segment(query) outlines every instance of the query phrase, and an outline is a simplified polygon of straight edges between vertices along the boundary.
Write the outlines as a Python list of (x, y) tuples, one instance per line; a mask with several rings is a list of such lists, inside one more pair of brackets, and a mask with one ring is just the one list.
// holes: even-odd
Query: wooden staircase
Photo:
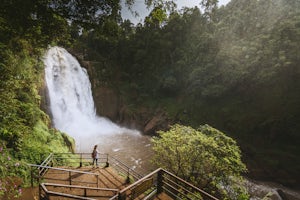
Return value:
[[(94, 187), (112, 189), (116, 189), (119, 191), (130, 185), (126, 176), (118, 173), (114, 168), (110, 167), (105, 167), (95, 168), (91, 166), (86, 167), (76, 168), (76, 170), (93, 173), (99, 174), (98, 177), (91, 176), (88, 174), (77, 174), (75, 173), (71, 175), (72, 181), (75, 184), (80, 182), (80, 186), (90, 187)], [(63, 172), (51, 169), (44, 175), (44, 178), (47, 182), (46, 186), (52, 191), (55, 192), (73, 195), (83, 195), (79, 188), (75, 187), (73, 188), (61, 187), (58, 186), (62, 185), (68, 185), (70, 182), (70, 174), (67, 172)], [(109, 192), (105, 191), (99, 192), (95, 191), (93, 192), (89, 192), (89, 196), (94, 196), (95, 199), (109, 199)], [(171, 200), (173, 199), (166, 194), (162, 193), (157, 196), (151, 199), (156, 200)], [(135, 200), (142, 200), (146, 197), (143, 194), (135, 198)], [(63, 197), (52, 197), (51, 200), (64, 199)], [(62, 167), (63, 169), (67, 169), (67, 167)], [(100, 179), (97, 182), (96, 178)], [(98, 183), (98, 185), (95, 184)]]
[[(31, 171), (32, 185), (36, 178), (39, 183), (39, 200), (58, 200), (71, 199), (94, 200), (98, 199), (115, 200), (161, 200), (184, 199), (197, 200), (201, 199), (206, 200), (218, 200), (218, 199), (169, 172), (161, 168), (159, 168), (144, 176), (139, 174), (120, 161), (113, 157), (108, 156), (108, 154), (103, 154), (100, 158), (100, 167), (92, 167), (90, 159), (90, 154), (86, 153), (79, 153), (75, 154), (51, 154), (44, 160), (42, 164), (38, 165), (31, 164)], [(59, 163), (70, 163), (64, 166)], [(70, 162), (66, 162), (71, 157)]]

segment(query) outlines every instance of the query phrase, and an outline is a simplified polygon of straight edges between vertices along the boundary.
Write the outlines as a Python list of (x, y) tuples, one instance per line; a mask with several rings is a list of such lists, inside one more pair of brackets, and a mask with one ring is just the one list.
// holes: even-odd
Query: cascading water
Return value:
[(47, 52), (44, 59), (45, 67), (45, 78), (49, 93), (50, 103), (50, 108), (54, 125), (59, 130), (67, 133), (75, 139), (77, 148), (78, 151), (87, 150), (92, 144), (90, 143), (96, 142), (93, 138), (105, 135), (111, 135), (125, 133), (129, 133), (138, 134), (138, 131), (122, 128), (105, 118), (96, 116), (96, 113), (91, 90), (91, 86), (86, 69), (82, 68), (76, 59), (64, 49), (59, 47), (52, 47)]

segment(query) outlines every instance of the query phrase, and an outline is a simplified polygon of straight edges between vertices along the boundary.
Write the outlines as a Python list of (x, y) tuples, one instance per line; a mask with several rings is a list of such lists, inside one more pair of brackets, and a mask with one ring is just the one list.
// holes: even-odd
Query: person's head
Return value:
[(97, 147), (97, 145), (95, 145), (94, 148), (95, 150)]

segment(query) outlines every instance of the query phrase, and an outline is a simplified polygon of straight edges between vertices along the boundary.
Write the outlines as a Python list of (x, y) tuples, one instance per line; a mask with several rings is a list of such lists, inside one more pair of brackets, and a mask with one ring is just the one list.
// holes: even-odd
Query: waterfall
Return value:
[(137, 135), (138, 131), (120, 127), (104, 117), (97, 116), (92, 95), (91, 84), (86, 69), (81, 67), (78, 61), (69, 53), (64, 49), (60, 47), (51, 47), (46, 53), (44, 58), (45, 70), (45, 77), (46, 83), (49, 93), (50, 105), (50, 109), (52, 116), (52, 120), (55, 128), (72, 136), (76, 142), (77, 150), (87, 150), (87, 148), (83, 148), (83, 146), (96, 144), (95, 138), (111, 135), (126, 133), (133, 133)]

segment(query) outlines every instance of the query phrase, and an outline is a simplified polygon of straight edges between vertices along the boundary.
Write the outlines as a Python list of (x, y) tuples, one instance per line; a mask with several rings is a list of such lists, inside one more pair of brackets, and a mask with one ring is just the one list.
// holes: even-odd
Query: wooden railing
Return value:
[[(65, 166), (78, 166), (80, 167), (85, 166), (92, 165), (93, 160), (91, 157), (91, 153), (76, 153), (71, 155), (70, 157), (70, 153), (54, 153), (52, 157), (52, 161), (55, 166), (59, 166), (62, 164)], [(135, 181), (143, 177), (143, 176), (132, 169), (124, 163), (114, 157), (110, 156), (107, 154), (98, 153), (98, 165), (106, 167), (111, 166), (120, 173), (126, 175), (128, 181), (130, 180)]]
[[(44, 176), (49, 169), (57, 170), (62, 171), (69, 173), (69, 177), (71, 177), (72, 172), (84, 173), (81, 171), (71, 170), (59, 168), (54, 168), (51, 166), (62, 167), (60, 166), (69, 167), (77, 167), (88, 166), (92, 165), (93, 160), (91, 157), (91, 153), (51, 153), (40, 165), (36, 165), (30, 164), (31, 168), (31, 184), (33, 187), (35, 179), (39, 184), (41, 179), (45, 178)], [(137, 180), (142, 178), (143, 176), (135, 171), (119, 160), (107, 154), (101, 154), (99, 153), (98, 157), (98, 162), (99, 166), (107, 167), (110, 165), (121, 174), (127, 176), (126, 181), (128, 184), (131, 180), (133, 182)], [(71, 182), (71, 178), (69, 178)]]
[(116, 170), (121, 173), (122, 173), (127, 176), (127, 183), (131, 182), (129, 180), (136, 181), (142, 178), (144, 176), (138, 173), (134, 170), (129, 167), (124, 163), (117, 159), (111, 156), (109, 156), (109, 162), (108, 162), (110, 166), (111, 166)]
[[(99, 185), (99, 174), (95, 173), (87, 172), (76, 170), (59, 168), (46, 166), (30, 164), (29, 166), (31, 167), (31, 181), (33, 186), (33, 179), (37, 179), (40, 184), (40, 182), (41, 179), (50, 180), (57, 180), (66, 181), (70, 184), (68, 185), (74, 185), (74, 183), (87, 184), (94, 184), (97, 188)], [(58, 171), (60, 172), (68, 175), (68, 178), (65, 179), (59, 178), (46, 177), (43, 175), (39, 175), (41, 174), (40, 171), (44, 171), (47, 170)], [(91, 182), (81, 181), (75, 180), (73, 177), (74, 174), (78, 174), (94, 176), (95, 178), (95, 182)], [(38, 169), (38, 173), (35, 173), (35, 169)]]
[[(75, 186), (58, 184), (48, 183), (44, 183), (40, 184), (39, 189), (40, 199), (49, 199), (52, 197), (65, 197), (68, 199), (73, 199), (90, 200), (94, 200), (99, 198), (104, 199), (110, 199), (118, 194), (119, 189), (115, 189), (103, 188), (93, 187)], [(55, 190), (64, 189), (69, 189), (69, 191), (73, 190), (72, 191), (73, 194), (68, 194), (61, 192), (55, 192), (50, 189), (54, 189), (55, 187)]]
[(124, 200), (140, 198), (145, 199), (150, 199), (154, 196), (164, 192), (173, 199), (199, 200), (201, 199), (206, 200), (218, 200), (217, 198), (198, 188), (180, 178), (169, 172), (161, 168), (159, 168), (136, 182), (125, 188), (119, 192), (118, 197), (114, 197), (114, 200)]
[[(112, 165), (117, 171), (127, 175), (127, 178), (136, 182), (117, 192), (113, 189), (103, 188), (98, 188), (99, 175), (94, 173), (86, 172), (75, 170), (50, 167), (49, 165), (63, 164), (65, 166), (71, 165), (72, 166), (76, 165), (78, 166), (91, 165), (92, 161), (91, 155), (88, 153), (78, 153), (70, 155), (70, 154), (55, 153), (48, 156), (41, 165), (29, 165), (32, 167), (32, 178), (36, 178), (39, 180), (44, 177), (45, 171), (50, 169), (55, 170), (64, 171), (69, 173), (69, 185), (48, 184), (40, 184), (40, 195), (42, 194), (50, 196), (62, 196), (74, 199), (83, 199), (90, 200), (94, 199), (87, 194), (88, 191), (109, 191), (113, 192), (106, 197), (110, 200), (129, 200), (138, 198), (146, 200), (151, 199), (156, 195), (161, 193), (165, 193), (173, 199), (198, 200), (202, 199), (205, 200), (218, 200), (217, 198), (198, 188), (171, 173), (161, 168), (159, 168), (151, 173), (143, 177), (143, 176), (139, 174), (117, 159), (106, 154), (99, 154), (99, 164), (106, 166)], [(75, 182), (72, 178), (72, 173), (87, 174), (96, 176), (96, 188), (93, 188), (81, 186), (70, 186)], [(77, 188), (77, 189), (82, 191), (80, 195), (72, 195), (49, 191), (45, 186)], [(33, 169), (37, 169), (38, 173), (34, 177)]]
[(160, 181), (161, 186), (158, 186), (158, 192), (159, 192), (163, 191), (175, 199), (187, 199), (194, 200), (198, 199), (209, 200), (218, 200), (217, 198), (211, 195), (203, 190), (196, 187), (182, 179), (167, 171), (163, 169), (159, 169), (161, 170), (157, 173), (161, 173), (161, 175), (159, 175)]
[[(92, 165), (93, 160), (91, 156), (91, 153), (73, 153), (54, 153), (53, 156), (53, 161), (54, 165), (58, 166), (62, 166), (62, 165), (66, 166), (70, 166), (79, 167)], [(108, 154), (101, 154), (99, 152), (98, 157), (98, 163), (103, 165), (104, 164), (106, 165), (108, 162)]]
[(29, 164), (29, 165), (31, 168), (31, 185), (33, 188), (34, 182), (34, 180), (37, 180), (39, 184), (41, 178), (46, 174), (49, 168), (47, 168), (53, 166), (53, 155), (52, 153), (39, 165)]
[(40, 177), (44, 176), (47, 172), (48, 169), (43, 167), (46, 166), (52, 166), (53, 163), (52, 162), (53, 158), (53, 154), (51, 153), (40, 165), (38, 168), (39, 175)]

